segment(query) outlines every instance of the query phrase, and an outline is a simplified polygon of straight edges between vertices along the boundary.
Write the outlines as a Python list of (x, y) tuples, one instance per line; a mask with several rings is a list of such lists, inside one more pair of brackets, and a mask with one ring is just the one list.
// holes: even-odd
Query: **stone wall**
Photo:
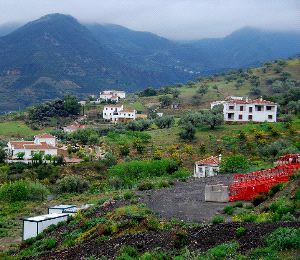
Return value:
[(206, 185), (205, 188), (205, 201), (214, 202), (228, 202), (229, 200), (229, 195), (228, 186), (226, 186), (222, 184), (217, 184), (215, 185)]

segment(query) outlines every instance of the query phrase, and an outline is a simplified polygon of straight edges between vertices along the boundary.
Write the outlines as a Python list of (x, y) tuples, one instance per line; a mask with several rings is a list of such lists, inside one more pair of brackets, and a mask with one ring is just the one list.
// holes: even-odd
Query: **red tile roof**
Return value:
[(58, 149), (55, 147), (50, 145), (45, 142), (41, 142), (40, 144), (24, 144), (24, 148), (27, 149)]
[(201, 165), (201, 164), (206, 165), (219, 164), (220, 162), (219, 163), (219, 158), (214, 156), (213, 156), (206, 158), (196, 162), (196, 164)]
[(136, 114), (136, 118), (147, 118), (147, 115), (145, 114)]
[(124, 105), (105, 105), (104, 108), (120, 108)]
[(10, 144), (16, 149), (23, 149), (25, 144), (34, 144), (34, 141), (10, 141)]
[(135, 110), (129, 109), (124, 109), (119, 112), (131, 113), (135, 113)]

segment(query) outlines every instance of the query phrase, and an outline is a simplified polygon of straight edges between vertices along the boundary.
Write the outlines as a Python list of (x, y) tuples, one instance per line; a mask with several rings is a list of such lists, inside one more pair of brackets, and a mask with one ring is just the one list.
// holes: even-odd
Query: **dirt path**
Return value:
[(188, 221), (205, 223), (209, 222), (216, 213), (220, 213), (228, 203), (224, 203), (204, 202), (204, 193), (205, 185), (208, 184), (222, 183), (227, 184), (231, 182), (231, 175), (220, 175), (214, 177), (199, 179), (190, 179), (186, 182), (176, 182), (174, 186), (167, 188), (157, 190), (153, 190), (141, 192), (137, 192), (140, 203), (144, 203), (151, 209), (162, 217), (169, 218), (175, 218), (181, 220)]

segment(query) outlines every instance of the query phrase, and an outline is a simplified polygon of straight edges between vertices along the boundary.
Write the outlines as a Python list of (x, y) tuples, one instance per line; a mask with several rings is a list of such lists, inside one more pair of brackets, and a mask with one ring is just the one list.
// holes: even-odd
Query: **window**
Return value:
[(234, 113), (228, 113), (228, 119), (234, 119)]
[(266, 106), (266, 110), (271, 111), (272, 110), (272, 106)]
[(249, 107), (249, 113), (252, 113), (253, 111), (253, 107)]
[(108, 110), (108, 108), (105, 109)]
[(234, 106), (230, 105), (232, 106), (229, 106), (229, 109), (232, 110), (234, 109)]
[(106, 113), (103, 114), (106, 115)]
[(273, 116), (272, 115), (268, 115), (268, 119), (273, 119)]
[(240, 114), (238, 117), (239, 120), (242, 120), (243, 118), (242, 114), (241, 116)]
[(244, 106), (240, 106), (240, 111), (244, 111)]
[(252, 120), (253, 118), (253, 116), (252, 115), (248, 115), (248, 120)]
[(263, 111), (263, 107), (260, 105), (256, 105), (258, 106), (255, 106), (256, 111)]

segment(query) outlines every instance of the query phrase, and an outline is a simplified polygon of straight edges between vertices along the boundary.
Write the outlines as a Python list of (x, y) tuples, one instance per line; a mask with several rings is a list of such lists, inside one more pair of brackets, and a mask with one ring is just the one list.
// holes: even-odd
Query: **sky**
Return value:
[(13, 23), (23, 23), (37, 19), (41, 16), (51, 13), (60, 13), (69, 14), (73, 16), (83, 23), (110, 23), (122, 25), (134, 30), (145, 31), (149, 31), (167, 38), (177, 40), (192, 40), (204, 38), (223, 37), (240, 28), (247, 26), (255, 27), (269, 30), (300, 31), (300, 0), (0, 0), (0, 24)]

